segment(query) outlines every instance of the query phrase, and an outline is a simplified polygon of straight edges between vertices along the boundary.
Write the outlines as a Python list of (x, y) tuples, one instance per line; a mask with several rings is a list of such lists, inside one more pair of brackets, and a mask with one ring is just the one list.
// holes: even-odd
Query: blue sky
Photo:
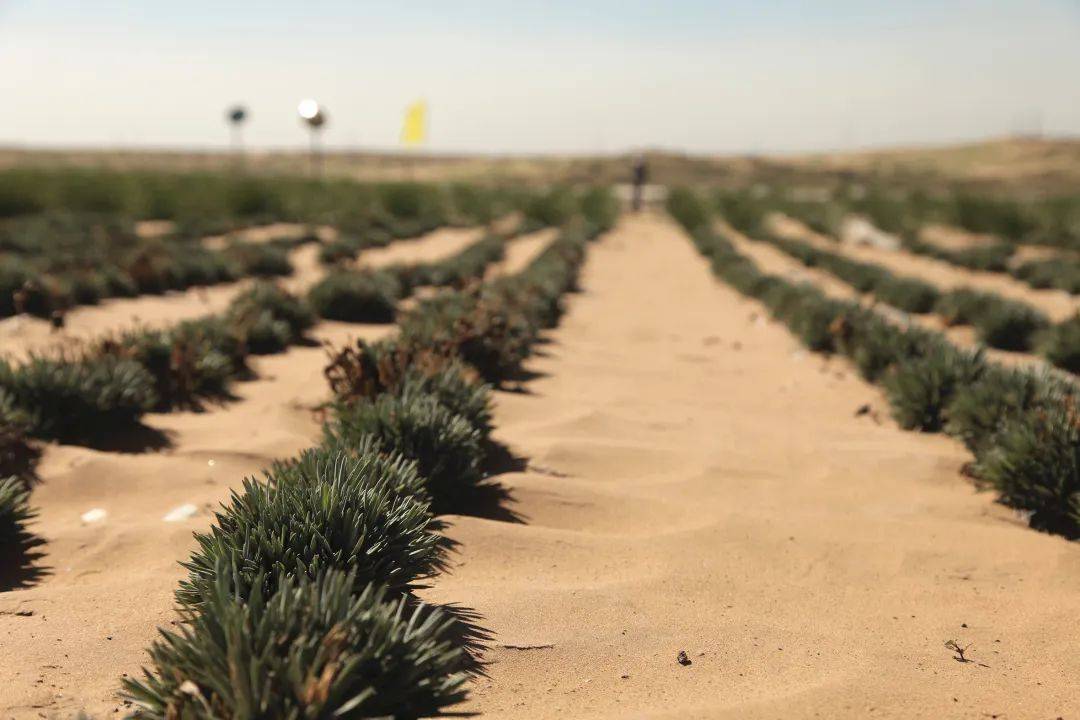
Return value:
[(1080, 134), (1080, 0), (992, 0), (947, 2), (761, 1), (465, 0), (267, 2), (0, 0), (0, 86), (5, 108), (0, 120), (0, 144), (225, 147), (229, 138), (222, 118), (228, 105), (242, 101), (251, 111), (244, 138), (251, 147), (293, 147), (307, 142), (294, 114), (297, 101), (313, 95), (328, 108), (327, 143), (337, 146), (394, 148), (404, 106), (423, 97), (430, 107), (432, 151), (535, 152), (608, 152), (657, 146), (699, 152), (785, 152), (963, 140), (1038, 129), (1057, 134)]

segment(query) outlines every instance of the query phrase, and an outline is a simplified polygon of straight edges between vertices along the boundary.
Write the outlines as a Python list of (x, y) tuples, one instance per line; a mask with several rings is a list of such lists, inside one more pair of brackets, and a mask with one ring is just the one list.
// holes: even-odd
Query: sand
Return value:
[[(535, 376), (521, 390), (497, 393), (496, 436), (528, 462), (528, 469), (497, 477), (511, 490), (519, 522), (451, 515), (450, 535), (461, 543), (448, 574), (436, 578), (426, 597), (477, 609), (492, 634), (487, 671), (462, 709), (493, 718), (1070, 717), (1080, 711), (1080, 668), (1075, 621), (1080, 605), (1080, 547), (1036, 532), (960, 478), (964, 449), (944, 436), (901, 432), (886, 417), (853, 416), (858, 406), (884, 404), (844, 363), (808, 354), (758, 306), (717, 282), (683, 234), (667, 220), (645, 215), (628, 219), (589, 249), (580, 294), (570, 297), (565, 320), (528, 364)], [(155, 626), (172, 620), (171, 596), (194, 530), (210, 522), (204, 510), (248, 472), (310, 443), (318, 430), (309, 410), (326, 393), (320, 348), (298, 348), (258, 360), (261, 380), (237, 385), (238, 402), (208, 412), (150, 416), (146, 424), (172, 433), (173, 447), (161, 453), (123, 454), (60, 446), (48, 448), (36, 496), (51, 574), (34, 587), (0, 594), (0, 639), (23, 656), (0, 671), (6, 717), (66, 717), (81, 707), (104, 717), (116, 706), (111, 696), (121, 672), (134, 672)], [(169, 525), (160, 518), (185, 502), (201, 508), (197, 516)], [(953, 660), (943, 642), (973, 643), (966, 665)], [(83, 526), (77, 516), (96, 506), (110, 511), (103, 523)], [(318, 334), (336, 336), (368, 330), (323, 324)], [(675, 661), (683, 649), (691, 665)]]
[[(715, 281), (686, 238), (665, 220), (632, 218), (593, 248), (568, 314), (529, 369), (539, 375), (522, 394), (498, 394), (496, 435), (529, 461), (532, 469), (499, 478), (512, 489), (521, 524), (457, 516), (450, 534), (462, 544), (453, 572), (439, 579), (428, 597), (476, 608), (494, 635), (487, 671), (465, 708), (492, 718), (603, 718), (1070, 717), (1080, 710), (1076, 617), (1080, 604), (1080, 548), (1056, 537), (1036, 533), (959, 477), (967, 453), (946, 436), (902, 432), (886, 417), (853, 416), (864, 402), (880, 407), (883, 400), (841, 361), (826, 362), (803, 351), (783, 327), (765, 320), (762, 308)], [(975, 663), (959, 664), (942, 645), (951, 638), (969, 644)], [(683, 649), (692, 665), (675, 661)]]

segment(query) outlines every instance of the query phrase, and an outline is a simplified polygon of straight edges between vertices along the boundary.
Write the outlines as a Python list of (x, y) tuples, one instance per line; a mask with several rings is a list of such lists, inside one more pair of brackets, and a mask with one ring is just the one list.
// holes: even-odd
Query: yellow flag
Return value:
[(420, 100), (408, 106), (405, 113), (401, 136), (401, 142), (407, 146), (418, 146), (424, 143), (426, 139), (427, 110), (426, 101)]

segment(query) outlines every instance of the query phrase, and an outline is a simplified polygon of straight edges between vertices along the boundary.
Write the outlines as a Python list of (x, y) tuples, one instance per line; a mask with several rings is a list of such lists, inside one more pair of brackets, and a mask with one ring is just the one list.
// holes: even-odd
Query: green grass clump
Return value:
[(995, 444), (995, 438), (1007, 421), (1050, 406), (1068, 394), (1066, 387), (1047, 373), (989, 365), (976, 381), (956, 391), (947, 411), (948, 421), (945, 427), (946, 432), (962, 440), (978, 459)]
[(436, 512), (442, 512), (459, 506), (460, 499), (483, 480), (481, 465), (483, 458), (482, 438), (479, 431), (466, 419), (450, 411), (433, 395), (411, 394), (401, 397), (383, 394), (374, 400), (337, 405), (325, 428), (326, 442), (346, 447), (355, 447), (371, 436), (383, 452), (398, 454), (416, 462), (419, 473), (424, 478)]
[(940, 294), (937, 288), (923, 281), (912, 278), (904, 278), (888, 275), (874, 286), (873, 293), (878, 300), (906, 312), (918, 314), (925, 314), (932, 310)]
[(712, 217), (712, 211), (707, 202), (705, 201), (693, 191), (687, 188), (674, 188), (669, 192), (666, 204), (668, 213), (691, 232), (708, 227)]
[(394, 321), (396, 306), (402, 295), (401, 283), (393, 273), (383, 272), (340, 270), (332, 272), (311, 288), (308, 294), (308, 302), (318, 316), (328, 319), (356, 322), (386, 323)]
[(981, 352), (968, 352), (959, 350), (942, 342), (929, 350), (926, 355), (897, 363), (884, 378), (884, 387), (894, 417), (900, 426), (907, 429), (935, 432), (941, 430), (946, 420), (946, 410), (958, 390), (976, 381), (986, 369)]
[(504, 257), (505, 253), (505, 242), (503, 238), (493, 235), (487, 235), (468, 246), (460, 252), (443, 260), (424, 264), (398, 267), (394, 271), (401, 281), (410, 289), (420, 286), (445, 286), (462, 287), (483, 277), (488, 266)]
[(24, 482), (16, 477), (0, 478), (0, 572), (12, 562), (19, 563), (18, 557), (32, 537), (25, 526), (36, 517), (36, 511), (29, 506), (29, 493)]
[(403, 399), (418, 398), (422, 396), (433, 396), (442, 405), (454, 414), (466, 419), (484, 438), (490, 433), (492, 425), (491, 386), (477, 380), (474, 372), (460, 362), (453, 359), (445, 366), (431, 373), (417, 368), (408, 369), (401, 384), (394, 392)]
[(215, 348), (214, 339), (202, 332), (200, 324), (187, 322), (168, 329), (139, 330), (127, 331), (106, 339), (99, 344), (97, 352), (114, 355), (135, 361), (152, 376), (158, 409), (191, 405), (202, 397), (225, 396), (229, 382), (237, 370), (232, 357)]
[(1035, 334), (1049, 326), (1049, 319), (1041, 312), (1025, 303), (1005, 299), (993, 293), (985, 293), (966, 288), (958, 288), (941, 295), (934, 307), (934, 311), (942, 316), (948, 325), (973, 325), (981, 341), (992, 347), (1005, 350), (1024, 351), (1031, 348)]
[(249, 351), (258, 354), (279, 352), (288, 345), (297, 342), (315, 322), (315, 316), (308, 304), (272, 282), (257, 282), (232, 300), (225, 314), (225, 319), (245, 340)]
[(1080, 373), (1080, 312), (1066, 320), (1051, 326), (1037, 336), (1036, 344), (1040, 353), (1055, 366), (1073, 373)]
[(1011, 274), (1038, 289), (1054, 288), (1073, 294), (1080, 293), (1080, 262), (1070, 258), (1058, 257), (1058, 258), (1028, 261), (1014, 268)]
[(182, 604), (198, 605), (204, 602), (215, 581), (215, 568), (220, 561), (239, 562), (234, 591), (240, 598), (248, 598), (256, 587), (270, 594), (286, 578), (299, 576), (314, 577), (326, 568), (353, 572), (358, 590), (371, 581), (402, 589), (433, 573), (444, 561), (445, 541), (434, 532), (428, 504), (419, 498), (400, 495), (394, 488), (400, 480), (399, 474), (383, 475), (388, 465), (377, 457), (345, 455), (341, 462), (301, 464), (279, 483), (272, 475), (263, 483), (249, 478), (216, 515), (216, 522), (209, 532), (195, 534), (199, 548), (185, 564), (190, 574), (181, 584), (176, 596)]
[(141, 415), (157, 403), (153, 377), (142, 365), (132, 360), (109, 356), (80, 358), (32, 356), (19, 366), (0, 358), (0, 387), (8, 397), (12, 405), (26, 416), (29, 433), (39, 437), (67, 440), (83, 438), (101, 431), (133, 425)]
[(988, 307), (975, 320), (974, 325), (980, 339), (989, 346), (1005, 350), (1025, 351), (1031, 348), (1035, 335), (1050, 325), (1049, 319), (1044, 314), (1032, 307), (1022, 303), (999, 299)]
[(178, 631), (164, 631), (150, 649), (151, 668), (140, 677), (124, 679), (124, 695), (135, 704), (134, 718), (213, 720), (249, 718), (415, 718), (433, 715), (465, 698), (466, 652), (454, 642), (454, 623), (439, 611), (424, 607), (408, 610), (405, 599), (390, 600), (384, 590), (369, 586), (357, 592), (361, 580), (355, 575), (331, 572), (314, 579), (284, 579), (278, 592), (268, 596), (258, 591), (246, 602), (236, 598), (233, 589), (239, 581), (223, 567), (208, 592), (202, 612), (185, 611)]
[(382, 453), (374, 438), (364, 438), (357, 445), (346, 447), (338, 443), (325, 443), (315, 448), (307, 449), (292, 459), (273, 461), (267, 475), (272, 484), (320, 482), (322, 478), (334, 478), (335, 482), (350, 483), (377, 489), (385, 489), (394, 497), (410, 497), (422, 502), (430, 502), (425, 485), (425, 479), (417, 472), (415, 462), (391, 453)]
[(238, 267), (240, 276), (251, 277), (277, 277), (291, 275), (293, 271), (293, 267), (289, 257), (289, 250), (285, 245), (271, 242), (265, 243), (255, 243), (235, 242), (224, 250), (224, 255)]
[(1010, 419), (995, 436), (994, 446), (983, 453), (975, 469), (979, 478), (997, 490), (1005, 504), (1031, 513), (1029, 521), (1033, 527), (1074, 537), (1080, 536), (1080, 429), (1075, 402), (1071, 398)]
[(612, 229), (619, 218), (619, 202), (610, 188), (604, 187), (594, 187), (584, 191), (579, 200), (581, 212), (584, 218), (603, 232)]

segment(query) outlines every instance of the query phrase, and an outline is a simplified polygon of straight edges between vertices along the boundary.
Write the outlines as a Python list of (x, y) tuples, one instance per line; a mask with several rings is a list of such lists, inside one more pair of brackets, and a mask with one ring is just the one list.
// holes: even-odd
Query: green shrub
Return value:
[(999, 299), (986, 306), (985, 310), (975, 318), (974, 324), (981, 340), (989, 346), (1005, 350), (1020, 351), (1028, 350), (1036, 333), (1049, 326), (1049, 320), (1044, 314), (1032, 307), (1022, 303)]
[(490, 386), (474, 379), (475, 374), (459, 362), (453, 361), (435, 372), (426, 372), (417, 368), (407, 370), (402, 383), (395, 389), (395, 394), (406, 400), (426, 395), (435, 397), (438, 402), (454, 414), (467, 420), (484, 438), (490, 433), (492, 425), (491, 390)]
[(276, 485), (284, 483), (313, 483), (329, 477), (333, 483), (353, 484), (374, 489), (386, 489), (392, 497), (410, 497), (422, 502), (430, 502), (425, 485), (425, 479), (418, 474), (415, 462), (398, 455), (381, 452), (374, 438), (364, 438), (356, 445), (349, 447), (333, 442), (303, 451), (300, 455), (290, 459), (274, 461), (267, 473), (268, 481)]
[(153, 378), (158, 407), (164, 409), (193, 403), (198, 397), (221, 396), (227, 392), (228, 383), (236, 371), (233, 359), (215, 348), (212, 339), (202, 334), (197, 324), (181, 324), (171, 329), (126, 331), (114, 337), (107, 338), (98, 345), (96, 352), (133, 360), (145, 369)]
[(323, 318), (353, 322), (392, 322), (395, 315), (396, 305), (402, 295), (401, 283), (393, 273), (341, 270), (332, 272), (311, 288), (308, 294), (308, 301), (316, 314)]
[(6, 392), (12, 404), (26, 415), (31, 434), (41, 437), (61, 439), (79, 439), (110, 429), (134, 424), (141, 415), (157, 403), (153, 376), (136, 361), (109, 356), (80, 358), (31, 356), (26, 362), (17, 366), (0, 359), (0, 389)]
[(996, 489), (1004, 503), (1030, 513), (1030, 523), (1034, 527), (1075, 537), (1080, 533), (1080, 432), (1075, 404), (1062, 402), (1009, 420), (995, 437), (995, 445), (984, 453), (976, 467), (979, 478)]
[(33, 478), (33, 468), (40, 454), (38, 450), (29, 443), (26, 436), (30, 425), (30, 418), (27, 413), (16, 407), (14, 400), (0, 387), (0, 477), (16, 476), (25, 479)]
[(962, 287), (941, 294), (933, 309), (936, 314), (940, 315), (946, 324), (950, 326), (963, 325), (971, 325), (981, 313), (986, 305), (990, 301), (990, 297), (986, 294), (967, 287)]
[(905, 312), (920, 314), (928, 313), (932, 310), (939, 297), (939, 292), (937, 288), (923, 281), (911, 278), (900, 278), (893, 276), (888, 276), (876, 284), (873, 290), (875, 297), (881, 301)]
[(945, 411), (957, 390), (976, 381), (986, 369), (981, 352), (961, 351), (943, 342), (932, 348), (924, 356), (900, 362), (894, 365), (884, 378), (884, 386), (894, 418), (903, 429), (933, 432), (941, 430), (946, 419)]
[(481, 467), (483, 456), (480, 432), (464, 418), (453, 413), (439, 402), (438, 397), (417, 394), (404, 397), (381, 395), (376, 400), (337, 405), (325, 428), (326, 442), (346, 447), (356, 447), (370, 435), (383, 452), (399, 454), (416, 462), (419, 473), (424, 478), (436, 512), (444, 512), (451, 508), (460, 508), (459, 502), (463, 495), (477, 486), (483, 478)]
[[(239, 562), (234, 591), (240, 598), (248, 598), (260, 581), (262, 590), (270, 594), (286, 578), (300, 576), (314, 577), (326, 568), (354, 572), (358, 590), (371, 581), (406, 590), (415, 580), (429, 576), (443, 564), (445, 540), (433, 532), (428, 504), (416, 498), (397, 495), (390, 486), (397, 479), (381, 476), (386, 464), (369, 456), (347, 456), (340, 464), (314, 464), (315, 476), (306, 475), (303, 482), (245, 480), (242, 490), (233, 492), (230, 501), (215, 516), (216, 522), (208, 533), (195, 533), (199, 548), (184, 565), (190, 573), (176, 594), (181, 604), (200, 605), (214, 585), (215, 567), (220, 561)], [(290, 478), (309, 467), (301, 463)]]
[(292, 275), (293, 267), (289, 257), (288, 247), (273, 243), (254, 243), (236, 242), (225, 249), (224, 255), (239, 267), (241, 276), (270, 277)]
[(142, 677), (124, 679), (124, 694), (136, 707), (133, 717), (183, 720), (259, 718), (414, 718), (433, 715), (465, 698), (466, 654), (453, 638), (453, 622), (437, 611), (422, 607), (409, 612), (403, 598), (391, 602), (384, 591), (370, 585), (358, 593), (358, 576), (330, 572), (313, 580), (284, 580), (279, 591), (268, 597), (257, 591), (246, 603), (232, 594), (236, 582), (222, 566), (202, 612), (185, 611), (178, 631), (166, 631), (150, 648), (151, 670), (144, 670)]
[(303, 336), (304, 332), (314, 324), (315, 316), (307, 304), (273, 283), (259, 282), (234, 298), (225, 314), (225, 320), (234, 333), (245, 342), (245, 350), (257, 354), (264, 354), (280, 352)]
[(693, 191), (687, 188), (677, 187), (669, 192), (667, 200), (667, 212), (691, 232), (695, 232), (700, 228), (707, 228), (712, 214), (708, 204)]
[(617, 199), (610, 188), (594, 187), (586, 191), (581, 195), (580, 202), (581, 212), (585, 219), (603, 231), (609, 230), (615, 225), (619, 215), (619, 204)]
[(36, 517), (36, 511), (29, 506), (29, 493), (24, 482), (16, 477), (0, 478), (0, 555), (0, 566), (6, 566), (13, 562), (18, 563), (18, 558), (31, 538), (25, 526)]
[(1036, 344), (1040, 353), (1055, 366), (1073, 373), (1080, 373), (1080, 312), (1066, 320), (1051, 326), (1038, 335)]
[(534, 221), (546, 227), (560, 227), (571, 218), (577, 209), (577, 203), (573, 193), (568, 187), (555, 187), (536, 195), (524, 206), (525, 219)]
[(1053, 404), (1067, 395), (1062, 383), (1045, 373), (988, 365), (982, 375), (974, 382), (957, 390), (948, 408), (948, 421), (944, 430), (959, 439), (979, 458), (986, 449), (993, 447), (997, 434), (1007, 421)]

